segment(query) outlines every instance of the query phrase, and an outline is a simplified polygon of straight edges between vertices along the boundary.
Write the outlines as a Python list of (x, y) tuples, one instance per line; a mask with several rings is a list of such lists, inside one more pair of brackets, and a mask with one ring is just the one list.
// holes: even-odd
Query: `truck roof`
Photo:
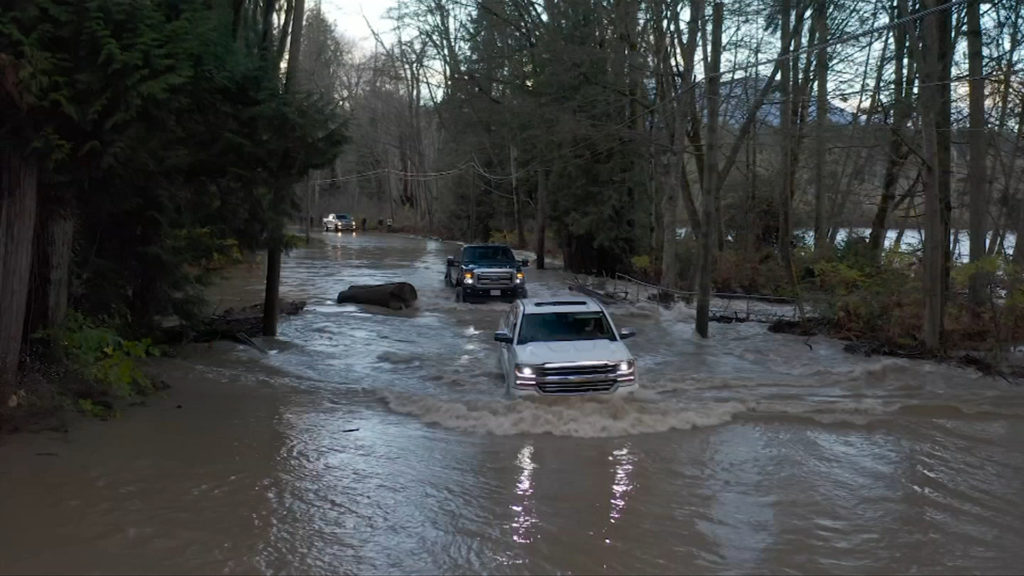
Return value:
[(603, 311), (603, 307), (595, 301), (589, 297), (572, 295), (572, 296), (549, 298), (529, 298), (520, 300), (524, 308), (524, 314), (534, 314), (564, 312), (592, 312)]

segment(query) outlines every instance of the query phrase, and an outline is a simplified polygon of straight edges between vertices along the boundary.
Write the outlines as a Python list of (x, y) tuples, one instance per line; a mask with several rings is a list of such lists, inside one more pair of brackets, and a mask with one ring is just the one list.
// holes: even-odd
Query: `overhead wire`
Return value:
[[(525, 167), (503, 175), (496, 175), (483, 168), (474, 158), (463, 162), (454, 168), (438, 172), (413, 172), (384, 168), (359, 174), (318, 181), (318, 183), (347, 181), (375, 176), (386, 173), (413, 179), (429, 180), (456, 174), (470, 167), (476, 173), (492, 181), (507, 181), (527, 175), (539, 169), (541, 164), (547, 164), (550, 170), (557, 163), (551, 162), (595, 143), (649, 115), (660, 107), (677, 99), (688, 91), (696, 89), (698, 83), (692, 82), (675, 90), (670, 97), (662, 100), (647, 108), (639, 115), (635, 115), (613, 125), (604, 133), (593, 136), (556, 153), (533, 161)], [(921, 19), (935, 13), (953, 9), (965, 3), (969, 0), (951, 0), (944, 4), (923, 10), (883, 24), (790, 51), (775, 57), (761, 60), (720, 71), (718, 77), (788, 62), (797, 57), (826, 48), (847, 44)], [(620, 145), (622, 141), (618, 141), (576, 159), (557, 164), (563, 166), (585, 161)], [(940, 83), (961, 82), (965, 79), (951, 79)]]

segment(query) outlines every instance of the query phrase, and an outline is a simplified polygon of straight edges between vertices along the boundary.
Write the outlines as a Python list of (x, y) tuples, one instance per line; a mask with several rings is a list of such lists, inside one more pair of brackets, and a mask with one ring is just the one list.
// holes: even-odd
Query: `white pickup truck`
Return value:
[(506, 393), (513, 396), (561, 395), (628, 394), (638, 389), (638, 380), (636, 360), (622, 341), (635, 335), (635, 331), (626, 327), (618, 331), (603, 306), (588, 297), (574, 296), (556, 300), (525, 299), (517, 301), (504, 316), (494, 338), (501, 346), (499, 360), (503, 373)]
[(349, 214), (341, 213), (332, 213), (321, 220), (325, 231), (343, 231), (347, 230), (356, 231), (356, 224), (354, 219)]

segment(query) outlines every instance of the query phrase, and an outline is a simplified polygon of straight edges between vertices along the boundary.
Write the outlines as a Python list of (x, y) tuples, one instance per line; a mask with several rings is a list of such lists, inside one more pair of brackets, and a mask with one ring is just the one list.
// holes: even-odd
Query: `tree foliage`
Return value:
[[(131, 335), (149, 334), (163, 316), (193, 317), (201, 311), (201, 286), (209, 269), (245, 250), (261, 249), (300, 207), (294, 195), (274, 195), (275, 190), (287, 189), (314, 168), (334, 161), (344, 141), (344, 119), (336, 88), (315, 86), (285, 94), (279, 64), (285, 54), (275, 48), (286, 37), (279, 12), (261, 10), (275, 2), (212, 2), (201, 0), (35, 0), (18, 2), (0, 14), (0, 146), (33, 159), (40, 166), (37, 252), (44, 260), (61, 261), (41, 239), (56, 215), (63, 215), (74, 231), (68, 251), (70, 286), (64, 292), (74, 308)], [(32, 290), (49, 295), (42, 271), (32, 274)], [(28, 329), (46, 328), (37, 325), (30, 309)], [(270, 53), (262, 49), (267, 41), (276, 46)]]

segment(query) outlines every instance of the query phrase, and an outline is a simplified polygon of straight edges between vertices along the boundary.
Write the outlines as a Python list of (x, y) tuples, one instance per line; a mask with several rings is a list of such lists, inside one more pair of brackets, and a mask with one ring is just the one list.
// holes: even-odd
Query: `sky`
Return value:
[(355, 40), (361, 47), (367, 50), (372, 50), (374, 41), (366, 20), (371, 24), (378, 33), (385, 33), (390, 27), (391, 23), (383, 17), (388, 8), (395, 4), (395, 0), (320, 0), (321, 7), (327, 17), (335, 22), (338, 31), (344, 35)]

